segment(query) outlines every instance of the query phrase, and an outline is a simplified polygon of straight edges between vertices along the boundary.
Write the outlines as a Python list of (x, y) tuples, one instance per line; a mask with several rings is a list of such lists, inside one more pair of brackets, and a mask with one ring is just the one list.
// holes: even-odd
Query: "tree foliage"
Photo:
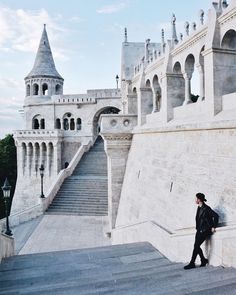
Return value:
[[(6, 135), (4, 139), (0, 140), (0, 187), (2, 187), (7, 176), (9, 182), (11, 186), (11, 201), (14, 194), (16, 184), (17, 172), (16, 148), (14, 142), (13, 135), (8, 134), (10, 135)], [(5, 206), (3, 200), (2, 188), (1, 190), (0, 188), (0, 219), (4, 218), (5, 216)]]

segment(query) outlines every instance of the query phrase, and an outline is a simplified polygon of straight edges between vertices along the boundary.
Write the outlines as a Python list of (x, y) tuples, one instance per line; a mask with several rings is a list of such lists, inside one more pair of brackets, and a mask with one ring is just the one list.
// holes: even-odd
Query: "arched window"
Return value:
[(63, 129), (65, 130), (69, 130), (69, 125), (68, 118), (64, 118), (63, 123)]
[(230, 49), (235, 50), (236, 48), (236, 31), (234, 30), (231, 30), (227, 31), (222, 40), (221, 47), (225, 49)]
[(77, 118), (76, 127), (77, 130), (81, 130), (82, 128), (82, 122), (80, 118)]
[(157, 112), (160, 111), (161, 107), (161, 101), (162, 93), (158, 77), (156, 74), (153, 78), (152, 85), (153, 83), (154, 98), (154, 102), (153, 100), (154, 105), (153, 108), (153, 112)]
[(39, 85), (36, 83), (34, 83), (33, 86), (33, 95), (38, 95), (39, 93)]
[(74, 130), (75, 128), (75, 122), (73, 118), (71, 118), (70, 123), (70, 130)]
[(39, 122), (37, 118), (33, 119), (33, 129), (39, 129)]
[(40, 122), (40, 129), (45, 129), (45, 119), (41, 119)]
[(46, 83), (45, 82), (42, 86), (42, 91), (43, 95), (48, 95), (48, 84)]
[(55, 94), (58, 94), (56, 95), (61, 94), (61, 85), (59, 84), (58, 83), (55, 87)]
[(30, 86), (31, 85), (27, 84), (26, 89), (26, 96), (30, 96)]
[(58, 117), (56, 120), (56, 127), (55, 125), (56, 129), (61, 129), (61, 121)]
[(149, 88), (151, 87), (151, 84), (149, 78), (146, 82), (146, 87)]

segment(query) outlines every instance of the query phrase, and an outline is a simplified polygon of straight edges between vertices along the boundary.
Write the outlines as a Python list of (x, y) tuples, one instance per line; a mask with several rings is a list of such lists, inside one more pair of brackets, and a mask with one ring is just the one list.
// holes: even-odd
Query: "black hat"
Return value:
[(197, 193), (196, 196), (201, 202), (205, 202), (208, 200), (205, 199), (205, 195), (202, 193)]

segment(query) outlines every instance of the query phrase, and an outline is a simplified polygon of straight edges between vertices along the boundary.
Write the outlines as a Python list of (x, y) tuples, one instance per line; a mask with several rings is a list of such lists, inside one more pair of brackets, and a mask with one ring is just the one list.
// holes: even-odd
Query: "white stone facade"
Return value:
[[(152, 49), (150, 40), (143, 44), (141, 54), (140, 43), (136, 43), (139, 50), (125, 38), (122, 49), (122, 95), (123, 115), (107, 116), (102, 117), (101, 129), (107, 148), (108, 159), (111, 158), (109, 169), (109, 200), (113, 203), (110, 225), (113, 243), (121, 243), (143, 241), (149, 241), (168, 257), (175, 261), (189, 261), (194, 241), (196, 207), (194, 202), (196, 193), (201, 192), (205, 193), (209, 205), (220, 214), (220, 226), (213, 238), (210, 256), (211, 263), (217, 265), (236, 266), (235, 258), (236, 252), (235, 244), (236, 236), (236, 156), (235, 151), (236, 141), (235, 136), (236, 120), (236, 66), (235, 62), (236, 46), (236, 0), (231, 0), (228, 5), (225, 1), (216, 1), (206, 17), (200, 10), (199, 25), (185, 25), (185, 34), (178, 41), (175, 24), (176, 18), (172, 18), (172, 39), (166, 41), (163, 31), (161, 42)], [(191, 89), (194, 72), (198, 72), (199, 98), (194, 102)], [(128, 119), (131, 123), (137, 120), (137, 126), (128, 130), (120, 123)], [(138, 59), (135, 65), (130, 57), (132, 53)], [(130, 143), (124, 145), (124, 138)], [(120, 153), (120, 162), (116, 159)]]

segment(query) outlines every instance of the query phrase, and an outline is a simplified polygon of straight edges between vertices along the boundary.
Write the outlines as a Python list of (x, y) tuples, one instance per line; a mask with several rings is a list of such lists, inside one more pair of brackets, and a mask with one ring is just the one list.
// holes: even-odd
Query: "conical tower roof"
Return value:
[(37, 77), (51, 77), (56, 78), (63, 79), (59, 73), (57, 72), (54, 61), (49, 42), (46, 29), (46, 25), (44, 25), (44, 27), (39, 45), (39, 46), (34, 64), (33, 68), (29, 74), (27, 75), (25, 79)]

